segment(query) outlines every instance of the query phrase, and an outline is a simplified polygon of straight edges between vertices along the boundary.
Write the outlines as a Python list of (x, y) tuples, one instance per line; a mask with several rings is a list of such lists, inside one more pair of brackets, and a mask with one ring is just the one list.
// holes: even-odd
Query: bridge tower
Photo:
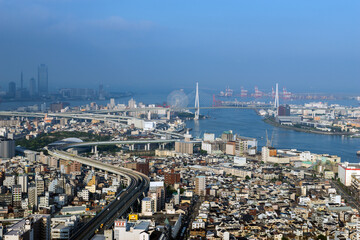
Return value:
[(274, 106), (276, 113), (276, 115), (278, 115), (279, 101), (279, 96), (278, 87), (278, 83), (276, 83), (276, 88), (275, 97)]
[(193, 119), (198, 120), (199, 118), (200, 113), (199, 102), (199, 98), (198, 85), (198, 81), (196, 84), (196, 90), (195, 105), (195, 118)]

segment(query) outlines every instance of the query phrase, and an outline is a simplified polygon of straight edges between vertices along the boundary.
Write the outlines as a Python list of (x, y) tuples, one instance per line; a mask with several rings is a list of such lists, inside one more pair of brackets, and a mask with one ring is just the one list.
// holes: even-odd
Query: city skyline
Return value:
[(0, 239), (143, 240), (193, 240), (197, 239), (218, 240), (272, 240), (305, 239), (360, 240), (360, 47), (360, 2), (355, 0), (344, 1), (328, 0), (309, 1), (293, 0), (166, 1), (32, 0), (0, 1), (0, 140)]

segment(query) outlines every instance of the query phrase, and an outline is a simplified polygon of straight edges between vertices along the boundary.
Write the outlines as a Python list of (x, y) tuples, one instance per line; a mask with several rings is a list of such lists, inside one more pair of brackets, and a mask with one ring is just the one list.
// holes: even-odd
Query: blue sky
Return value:
[(24, 72), (25, 84), (30, 77), (36, 77), (37, 64), (46, 63), (49, 69), (49, 84), (51, 89), (66, 87), (96, 87), (102, 82), (107, 88), (122, 91), (166, 91), (178, 88), (193, 88), (197, 80), (203, 89), (222, 89), (228, 85), (237, 90), (242, 86), (252, 90), (255, 85), (264, 90), (269, 90), (276, 82), (293, 92), (339, 92), (360, 93), (360, 1), (306, 0), (292, 0), (204, 1), (140, 1), (56, 0), (0, 0), (0, 84), (5, 90), (9, 81), (19, 82), (20, 72)]

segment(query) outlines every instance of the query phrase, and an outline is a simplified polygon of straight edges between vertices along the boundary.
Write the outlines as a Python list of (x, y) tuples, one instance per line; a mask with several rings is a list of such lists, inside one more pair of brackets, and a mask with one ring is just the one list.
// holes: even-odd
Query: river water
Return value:
[[(201, 114), (210, 116), (209, 118), (197, 121), (187, 121), (187, 127), (192, 129), (192, 135), (198, 137), (202, 137), (204, 133), (214, 133), (219, 137), (223, 131), (230, 130), (239, 135), (249, 137), (257, 138), (260, 147), (266, 144), (266, 129), (270, 140), (273, 134), (272, 145), (277, 148), (288, 149), (297, 149), (303, 151), (308, 151), (319, 154), (326, 153), (340, 156), (343, 161), (356, 162), (360, 162), (360, 158), (355, 154), (360, 148), (360, 138), (352, 138), (344, 136), (327, 135), (299, 132), (291, 130), (274, 127), (262, 121), (262, 118), (256, 114), (255, 110), (245, 109), (216, 109), (212, 110), (202, 110)], [(147, 104), (154, 103), (165, 103), (167, 94), (158, 93), (160, 94), (138, 94), (133, 97), (138, 101), (141, 101)], [(16, 102), (7, 103), (0, 103), (0, 110), (13, 110), (25, 104)], [(88, 104), (91, 101), (73, 101), (70, 106), (75, 106)], [(115, 103), (127, 103), (130, 97), (117, 99)], [(350, 105), (357, 105), (357, 102), (339, 102), (339, 104)], [(95, 101), (99, 104), (106, 105), (107, 101)], [(33, 105), (38, 103), (28, 103), (25, 105)]]
[(216, 109), (202, 113), (209, 115), (210, 118), (197, 121), (187, 121), (187, 127), (192, 128), (192, 132), (193, 136), (203, 136), (204, 133), (214, 133), (219, 137), (223, 131), (230, 130), (239, 135), (243, 136), (256, 138), (260, 147), (266, 145), (266, 130), (268, 133), (268, 138), (271, 139), (273, 135), (272, 146), (277, 148), (288, 149), (297, 149), (302, 151), (306, 150), (317, 154), (326, 153), (333, 155), (337, 155), (341, 157), (342, 161), (359, 162), (360, 158), (356, 155), (356, 151), (360, 150), (360, 138), (352, 138), (344, 136), (328, 135), (322, 135), (318, 134), (301, 132), (275, 127), (262, 121), (262, 118), (256, 114), (255, 110), (245, 109)]

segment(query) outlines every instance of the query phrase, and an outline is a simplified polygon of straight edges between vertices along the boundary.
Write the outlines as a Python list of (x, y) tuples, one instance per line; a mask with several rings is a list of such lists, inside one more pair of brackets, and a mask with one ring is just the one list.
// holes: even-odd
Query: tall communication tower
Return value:
[(275, 98), (274, 105), (276, 113), (276, 115), (278, 114), (279, 102), (279, 96), (278, 87), (278, 83), (276, 83), (276, 87)]
[(196, 90), (195, 105), (195, 118), (193, 119), (198, 120), (199, 118), (200, 113), (199, 102), (199, 98), (198, 85), (198, 81), (196, 84)]

